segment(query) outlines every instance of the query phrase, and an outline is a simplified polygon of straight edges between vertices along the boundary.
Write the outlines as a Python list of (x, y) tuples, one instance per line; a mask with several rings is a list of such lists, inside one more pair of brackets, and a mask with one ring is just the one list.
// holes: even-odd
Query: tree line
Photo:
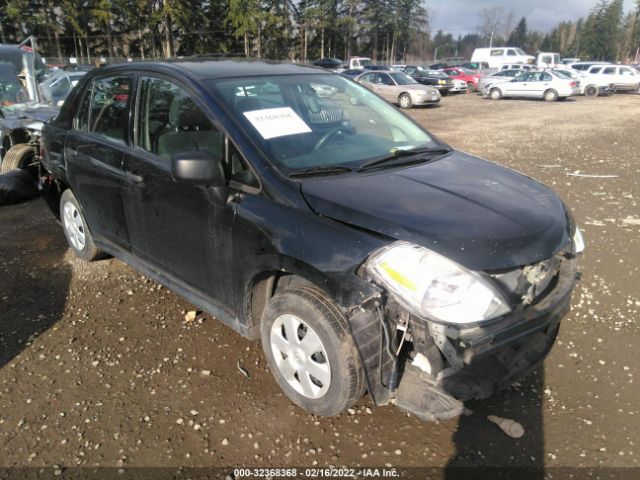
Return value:
[(633, 58), (640, 44), (640, 0), (632, 11), (624, 13), (623, 0), (600, 0), (584, 18), (560, 21), (549, 33), (529, 29), (526, 18), (516, 22), (513, 13), (502, 7), (484, 7), (477, 12), (478, 24), (475, 32), (457, 36), (441, 31), (430, 33), (428, 8), (423, 0), (0, 0), (0, 41), (15, 43), (30, 35), (37, 38), (39, 52), (48, 57), (76, 57), (89, 61), (102, 57), (165, 58), (209, 53), (236, 54), (280, 60), (310, 61), (317, 58), (336, 57), (345, 59), (353, 55), (368, 56), (381, 63), (403, 63), (452, 56), (469, 57), (475, 48), (490, 46), (517, 46), (532, 54), (539, 50), (557, 52), (561, 55), (612, 61)]
[(15, 42), (29, 35), (37, 37), (39, 50), (46, 56), (163, 58), (211, 53), (240, 53), (261, 58), (298, 60), (302, 61), (327, 57), (345, 58), (354, 55), (369, 55), (381, 62), (401, 57), (427, 36), (428, 16), (422, 0), (81, 0), (0, 0), (0, 42)]

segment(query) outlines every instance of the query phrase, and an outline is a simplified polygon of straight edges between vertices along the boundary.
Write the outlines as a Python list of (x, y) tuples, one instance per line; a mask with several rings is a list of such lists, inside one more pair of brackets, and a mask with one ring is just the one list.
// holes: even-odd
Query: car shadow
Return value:
[[(521, 480), (538, 480), (544, 478), (544, 435), (542, 410), (544, 383), (544, 366), (540, 365), (537, 370), (506, 391), (484, 400), (466, 402), (467, 412), (459, 417), (458, 425), (452, 439), (457, 451), (446, 464), (444, 477), (448, 480), (489, 478), (496, 480), (517, 478)], [(525, 434), (520, 438), (513, 438), (505, 433), (496, 424), (487, 420), (490, 415), (516, 421), (523, 426)]]
[(35, 339), (62, 318), (71, 279), (71, 266), (65, 262), (63, 258), (67, 249), (67, 243), (59, 225), (42, 200), (37, 199), (16, 205), (0, 207), (0, 368), (2, 368), (32, 344)]

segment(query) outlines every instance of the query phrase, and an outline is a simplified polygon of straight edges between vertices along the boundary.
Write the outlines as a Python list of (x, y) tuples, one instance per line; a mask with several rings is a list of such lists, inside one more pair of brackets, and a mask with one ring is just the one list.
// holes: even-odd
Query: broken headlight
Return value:
[(405, 242), (396, 242), (375, 252), (366, 263), (365, 268), (368, 274), (377, 282), (386, 288), (400, 304), (418, 316), (440, 322), (460, 325), (485, 321), (504, 315), (511, 310), (504, 296), (489, 280), (428, 249)]

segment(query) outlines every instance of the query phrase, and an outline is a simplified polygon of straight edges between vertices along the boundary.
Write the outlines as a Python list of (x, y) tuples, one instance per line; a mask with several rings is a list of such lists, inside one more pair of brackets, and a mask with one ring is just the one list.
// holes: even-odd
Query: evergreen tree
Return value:
[(527, 27), (526, 18), (523, 16), (513, 31), (509, 36), (507, 43), (510, 46), (519, 47), (526, 50), (527, 32)]

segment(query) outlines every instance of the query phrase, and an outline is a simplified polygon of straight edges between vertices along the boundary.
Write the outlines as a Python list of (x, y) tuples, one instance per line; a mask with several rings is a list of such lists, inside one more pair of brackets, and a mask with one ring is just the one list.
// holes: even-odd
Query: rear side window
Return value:
[(502, 49), (494, 49), (490, 51), (490, 56), (504, 56), (504, 50)]
[(126, 143), (127, 133), (131, 76), (119, 76), (95, 79), (87, 87), (80, 103), (74, 122), (74, 128), (90, 133), (94, 133), (120, 143)]
[(589, 70), (590, 73), (600, 73), (602, 69), (602, 67), (594, 67)]

